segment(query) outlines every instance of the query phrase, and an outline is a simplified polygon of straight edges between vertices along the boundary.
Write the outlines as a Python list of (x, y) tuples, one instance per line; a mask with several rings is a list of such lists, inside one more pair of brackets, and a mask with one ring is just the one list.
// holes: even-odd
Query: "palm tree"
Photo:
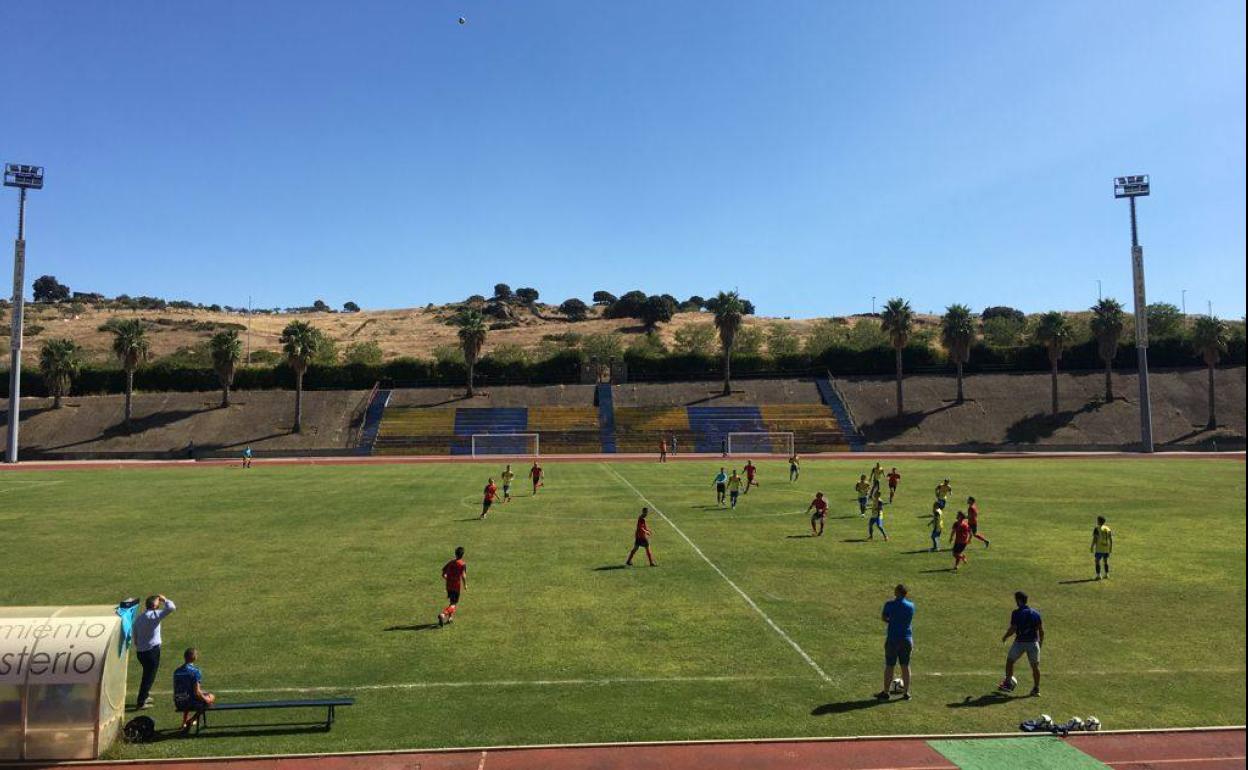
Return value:
[(293, 432), (302, 433), (302, 401), (303, 379), (305, 373), (321, 345), (323, 339), (319, 330), (304, 321), (293, 321), (284, 328), (280, 338), (283, 348), (283, 352), (287, 362), (295, 373), (296, 387), (295, 414)]
[(1208, 375), (1208, 419), (1206, 429), (1213, 430), (1216, 426), (1215, 399), (1215, 368), (1221, 355), (1227, 348), (1229, 334), (1227, 325), (1222, 320), (1212, 316), (1201, 316), (1196, 319), (1192, 332), (1193, 344), (1201, 354), (1207, 367)]
[(47, 389), (54, 399), (53, 408), (62, 408), (62, 397), (70, 393), (73, 378), (78, 375), (81, 365), (81, 348), (71, 339), (50, 339), (43, 344), (40, 353), (39, 367)]
[(907, 344), (913, 328), (914, 318), (913, 310), (908, 302), (900, 298), (892, 298), (886, 304), (881, 313), (881, 328), (889, 337), (895, 352), (897, 411), (898, 418), (904, 414), (903, 371), (903, 351)]
[(113, 350), (126, 374), (124, 417), (123, 424), (127, 429), (131, 426), (133, 383), (134, 373), (139, 364), (146, 360), (150, 351), (150, 344), (143, 322), (138, 319), (124, 319), (112, 324), (112, 331), (114, 335)]
[(467, 385), (466, 396), (471, 397), (475, 396), (474, 380), (475, 372), (475, 366), (479, 358), (486, 339), (488, 329), (483, 315), (475, 310), (467, 310), (458, 319), (459, 328), (458, 337), (467, 368)]
[(1046, 347), (1051, 366), (1051, 406), (1053, 415), (1059, 412), (1058, 386), (1058, 365), (1066, 345), (1072, 334), (1072, 329), (1067, 319), (1062, 313), (1055, 311), (1049, 311), (1039, 317), (1034, 333), (1036, 340)]
[(1105, 401), (1110, 404), (1113, 400), (1112, 375), (1113, 361), (1116, 355), (1120, 339), (1125, 327), (1125, 316), (1122, 304), (1114, 298), (1104, 298), (1091, 308), (1092, 316), (1090, 322), (1091, 329), (1098, 342), (1098, 352), (1105, 365)]
[(974, 341), (976, 332), (974, 317), (969, 307), (962, 304), (955, 304), (948, 307), (941, 320), (941, 336), (942, 342), (955, 364), (957, 385), (957, 403), (964, 403), (963, 377), (963, 366), (969, 359), (971, 347)]
[(237, 330), (230, 329), (217, 332), (211, 338), (209, 344), (214, 369), (218, 376), (223, 391), (221, 407), (225, 408), (230, 405), (230, 390), (234, 376), (236, 367), (241, 357), (241, 344)]
[(719, 292), (713, 302), (714, 324), (719, 336), (722, 354), (723, 396), (731, 395), (731, 371), (730, 367), (731, 355), (738, 333), (742, 326), (746, 308), (737, 291)]

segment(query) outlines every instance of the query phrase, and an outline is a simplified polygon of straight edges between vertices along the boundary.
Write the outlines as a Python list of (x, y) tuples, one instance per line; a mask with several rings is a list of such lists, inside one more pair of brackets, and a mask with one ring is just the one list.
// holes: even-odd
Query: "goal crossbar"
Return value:
[(471, 455), (475, 456), (487, 454), (492, 455), (529, 455), (536, 456), (540, 455), (540, 433), (476, 433), (471, 435)]
[(729, 455), (746, 453), (765, 454), (782, 454), (788, 456), (792, 456), (794, 452), (794, 432), (730, 432), (726, 434), (727, 444), (727, 450)]

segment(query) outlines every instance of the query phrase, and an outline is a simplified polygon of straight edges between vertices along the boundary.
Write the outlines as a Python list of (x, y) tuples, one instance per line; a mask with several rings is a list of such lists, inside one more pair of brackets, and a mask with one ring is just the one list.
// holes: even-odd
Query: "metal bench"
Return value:
[[(324, 730), (329, 730), (335, 720), (336, 708), (354, 705), (354, 698), (329, 698), (322, 699), (284, 700), (270, 701), (217, 703), (210, 708), (198, 711), (195, 717), (195, 732), (198, 733), (207, 726), (207, 714), (216, 712), (272, 709), (311, 708), (327, 708)], [(185, 713), (184, 709), (174, 709), (181, 713)]]

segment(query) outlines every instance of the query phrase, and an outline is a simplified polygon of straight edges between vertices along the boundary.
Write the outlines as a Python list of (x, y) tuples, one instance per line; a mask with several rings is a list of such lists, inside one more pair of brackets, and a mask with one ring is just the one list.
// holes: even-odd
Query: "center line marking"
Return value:
[(779, 636), (826, 682), (831, 683), (832, 679), (813, 659), (809, 654), (762, 610), (751, 597), (747, 594), (730, 578), (667, 516), (626, 478), (609, 465), (601, 464), (604, 468), (632, 491), (639, 499), (653, 510), (718, 574), (766, 623)]

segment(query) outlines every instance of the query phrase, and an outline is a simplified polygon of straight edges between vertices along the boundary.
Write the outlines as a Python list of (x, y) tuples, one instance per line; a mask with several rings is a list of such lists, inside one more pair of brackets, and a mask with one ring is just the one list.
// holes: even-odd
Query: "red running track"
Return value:
[[(207, 765), (222, 770), (366, 770), (597, 770), (815, 770), (959, 770), (918, 737), (789, 741), (662, 744), (629, 744), (593, 746), (516, 748), (253, 758), (232, 758), (150, 762), (105, 763), (152, 770), (189, 770)], [(1195, 770), (1226, 770), (1245, 767), (1245, 731), (1241, 728), (1196, 731), (1081, 734), (1067, 739), (1071, 744), (1117, 770), (1173, 770), (1186, 767)]]

